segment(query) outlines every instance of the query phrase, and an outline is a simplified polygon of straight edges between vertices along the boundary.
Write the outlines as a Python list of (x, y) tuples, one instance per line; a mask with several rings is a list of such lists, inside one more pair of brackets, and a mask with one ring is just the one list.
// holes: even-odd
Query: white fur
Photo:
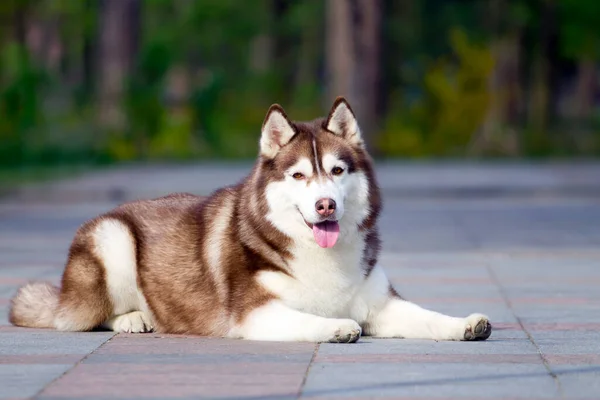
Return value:
[[(346, 171), (340, 176), (325, 176), (336, 166), (346, 169), (347, 165), (332, 154), (326, 152), (321, 160), (325, 170), (321, 179), (313, 178), (310, 183), (286, 179), (268, 184), (266, 191), (266, 196), (270, 210), (267, 218), (274, 226), (295, 240), (291, 250), (294, 259), (287, 265), (294, 278), (278, 272), (268, 271), (259, 272), (257, 278), (263, 287), (280, 298), (283, 304), (296, 310), (328, 318), (351, 318), (362, 322), (367, 321), (369, 310), (368, 301), (358, 297), (360, 291), (365, 282), (364, 271), (361, 264), (365, 242), (363, 233), (359, 232), (358, 226), (366, 217), (369, 211), (368, 198), (368, 183), (364, 174), (360, 172), (350, 174)], [(340, 226), (339, 238), (334, 248), (321, 248), (316, 243), (311, 229), (307, 227), (304, 220), (313, 223), (319, 221), (320, 216), (316, 213), (315, 204), (317, 200), (324, 197), (333, 199), (337, 202), (336, 217)], [(290, 169), (290, 174), (298, 170), (307, 160), (303, 159)], [(384, 288), (381, 295), (386, 296), (388, 289), (387, 279), (383, 278)]]
[(132, 235), (127, 226), (117, 220), (106, 219), (100, 222), (93, 233), (94, 249), (96, 254), (102, 262), (105, 269), (105, 274), (108, 293), (113, 304), (112, 317), (136, 311), (142, 311), (150, 318), (149, 308), (143, 295), (137, 283), (137, 272), (135, 252), (135, 244)]
[(283, 146), (288, 143), (294, 135), (296, 133), (283, 114), (277, 110), (273, 110), (268, 116), (263, 126), (260, 141), (261, 154), (269, 158), (274, 158), (281, 148)]
[[(300, 311), (303, 319), (285, 319), (295, 317), (279, 306), (275, 308), (267, 308), (260, 312), (253, 312), (238, 333), (244, 338), (251, 331), (255, 340), (262, 336), (264, 340), (310, 340), (305, 337), (295, 338), (297, 333), (308, 334), (300, 328), (305, 324), (312, 329), (319, 320), (310, 321), (305, 315), (311, 315), (338, 320), (350, 319), (361, 325), (364, 334), (379, 337), (388, 337), (443, 340), (464, 340), (466, 331), (471, 330), (482, 320), (488, 320), (487, 316), (480, 314), (472, 314), (466, 318), (451, 317), (425, 309), (413, 303), (389, 296), (389, 282), (382, 268), (376, 266), (367, 279), (360, 279), (359, 275), (346, 271), (327, 269), (328, 264), (307, 264), (304, 270), (294, 268), (295, 279), (278, 272), (264, 271), (259, 274), (258, 280), (265, 288), (279, 297), (282, 304), (292, 310)], [(248, 324), (261, 324), (269, 324), (261, 330), (257, 327), (249, 328)], [(271, 333), (271, 328), (281, 325), (290, 327), (289, 331), (280, 327)], [(286, 333), (291, 336), (284, 339)]]
[(360, 264), (363, 241), (357, 236), (355, 240), (348, 243), (338, 244), (329, 250), (317, 246), (298, 243), (293, 249), (293, 261), (288, 264), (294, 278), (282, 273), (270, 271), (260, 272), (257, 277), (258, 282), (266, 289), (280, 298), (283, 303), (294, 309), (328, 318), (354, 318), (358, 320), (366, 320), (366, 311), (360, 315), (354, 315), (353, 302), (360, 286), (364, 280), (364, 274)]
[[(338, 221), (340, 228), (339, 240), (334, 249), (342, 243), (356, 243), (355, 238), (358, 233), (357, 227), (366, 217), (370, 211), (368, 201), (368, 182), (366, 176), (360, 171), (350, 174), (346, 171), (340, 176), (323, 176), (319, 178), (313, 176), (314, 172), (308, 159), (302, 158), (286, 172), (284, 180), (268, 183), (265, 194), (269, 207), (269, 212), (266, 218), (279, 230), (310, 248), (320, 249), (316, 243), (312, 232), (305, 222), (314, 223), (321, 221), (321, 217), (315, 209), (315, 203), (322, 198), (331, 198), (337, 203), (335, 217)], [(323, 156), (323, 165), (332, 166), (338, 166), (345, 168), (345, 164), (334, 155), (328, 153)], [(291, 176), (296, 172), (301, 172), (308, 178), (313, 177), (308, 184), (306, 180), (296, 180)]]
[(53, 321), (53, 325), (56, 330), (63, 331), (81, 331), (86, 329), (86, 326), (71, 318), (62, 311), (60, 307), (57, 307), (57, 312), (55, 316)]
[(321, 177), (321, 173), (319, 163), (318, 153), (317, 150), (316, 141), (314, 138), (312, 141), (313, 153), (315, 161), (315, 165), (317, 170), (317, 174)]
[(210, 229), (210, 233), (206, 236), (206, 240), (204, 245), (205, 254), (207, 254), (208, 268), (214, 280), (221, 303), (226, 300), (227, 290), (222, 270), (221, 261), (222, 248), (227, 229), (231, 220), (233, 210), (232, 203), (232, 199), (227, 197), (220, 206), (211, 222)]
[(369, 322), (369, 333), (374, 336), (381, 337), (396, 337), (418, 339), (451, 340), (464, 340), (466, 331), (475, 327), (480, 321), (489, 319), (483, 314), (472, 314), (466, 318), (451, 317), (421, 307), (413, 303), (397, 298), (391, 298), (380, 312), (376, 313)]
[(422, 308), (417, 305), (401, 299), (394, 298), (389, 300), (382, 310), (370, 321), (369, 325), (372, 335), (382, 337), (423, 338), (428, 338), (438, 340), (460, 340), (464, 339), (465, 329), (465, 322), (464, 318), (456, 318), (447, 316), (428, 310)]
[[(348, 173), (347, 172), (346, 170), (348, 166), (347, 166), (345, 162), (341, 160), (335, 155), (330, 153), (326, 153), (322, 158), (322, 162), (324, 169), (326, 173), (331, 173), (334, 167), (339, 167), (344, 169), (344, 174)], [(332, 177), (335, 178), (340, 178), (338, 177)]]
[[(292, 166), (286, 171), (286, 175), (292, 178), (295, 173), (300, 173), (304, 175), (308, 179), (312, 178), (313, 174), (313, 168), (312, 164), (308, 158), (302, 157)], [(304, 182), (302, 181), (298, 181), (299, 183)]]
[(116, 332), (135, 333), (151, 332), (154, 328), (151, 319), (143, 312), (139, 311), (135, 311), (129, 313), (118, 315), (109, 319), (101, 325), (105, 328)]
[(382, 310), (390, 298), (389, 291), (389, 280), (384, 271), (380, 266), (375, 266), (367, 278), (360, 285), (353, 303), (353, 315), (366, 315), (365, 319), (360, 319), (361, 323), (364, 327), (365, 333), (372, 334), (370, 327), (371, 320)]
[(354, 321), (350, 319), (341, 319), (325, 318), (296, 310), (285, 305), (278, 301), (272, 301), (252, 311), (241, 326), (230, 333), (230, 337), (239, 337), (251, 340), (278, 341), (299, 341), (324, 342), (333, 340), (337, 337), (349, 335), (360, 335), (361, 327)]
[[(361, 266), (364, 244), (364, 235), (358, 231), (358, 226), (366, 217), (369, 211), (368, 200), (368, 181), (362, 172), (350, 174), (345, 171), (341, 176), (324, 176), (319, 179), (315, 177), (308, 183), (287, 178), (282, 181), (270, 183), (265, 190), (270, 211), (267, 218), (275, 227), (295, 240), (291, 250), (294, 259), (287, 265), (294, 278), (277, 272), (265, 271), (258, 274), (257, 278), (264, 288), (278, 296), (284, 304), (297, 310), (325, 317), (343, 317), (366, 321), (368, 309), (364, 304), (359, 307), (353, 304), (364, 280), (364, 271)], [(337, 204), (336, 215), (340, 228), (339, 238), (334, 248), (322, 248), (316, 243), (312, 232), (304, 220), (312, 223), (318, 222), (320, 217), (314, 208), (317, 200), (324, 197), (334, 199)], [(325, 153), (322, 160), (325, 175), (336, 166), (346, 169), (345, 163), (332, 154)], [(310, 161), (302, 159), (290, 169), (289, 174), (300, 171)]]

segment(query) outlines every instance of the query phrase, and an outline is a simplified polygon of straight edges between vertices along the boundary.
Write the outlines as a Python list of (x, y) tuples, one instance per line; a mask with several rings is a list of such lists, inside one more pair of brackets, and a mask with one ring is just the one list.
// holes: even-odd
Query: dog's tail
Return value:
[(53, 328), (54, 317), (58, 304), (60, 291), (58, 287), (46, 282), (31, 282), (21, 287), (11, 301), (9, 320), (13, 325), (24, 327), (37, 328)]

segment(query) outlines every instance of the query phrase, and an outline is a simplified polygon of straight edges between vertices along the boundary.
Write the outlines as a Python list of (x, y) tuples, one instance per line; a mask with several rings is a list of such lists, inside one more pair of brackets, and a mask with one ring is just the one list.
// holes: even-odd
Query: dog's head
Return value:
[(348, 102), (342, 98), (337, 98), (327, 118), (322, 118), (309, 122), (292, 122), (278, 104), (270, 107), (263, 124), (260, 142), (260, 157), (258, 173), (267, 207), (266, 217), (275, 228), (296, 240), (310, 241), (324, 248), (332, 247), (339, 241), (344, 241), (356, 236), (357, 232), (370, 230), (374, 226), (380, 207), (380, 198), (371, 163), (355, 116)]

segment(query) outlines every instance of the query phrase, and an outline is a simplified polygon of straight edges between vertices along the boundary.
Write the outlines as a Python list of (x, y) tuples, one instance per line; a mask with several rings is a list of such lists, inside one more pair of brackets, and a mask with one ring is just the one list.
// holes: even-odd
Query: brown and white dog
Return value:
[(485, 340), (491, 335), (491, 326), (486, 315), (473, 314), (465, 318), (451, 317), (427, 310), (402, 299), (393, 288), (377, 261), (380, 245), (377, 224), (381, 200), (371, 160), (365, 148), (356, 119), (348, 103), (342, 98), (337, 98), (327, 118), (306, 122), (291, 122), (279, 105), (272, 105), (262, 127), (259, 159), (248, 177), (237, 185), (219, 190), (207, 198), (186, 194), (175, 194), (152, 200), (127, 203), (84, 224), (78, 231), (71, 246), (60, 289), (47, 283), (35, 282), (22, 287), (11, 301), (10, 320), (14, 325), (72, 331), (85, 331), (101, 327), (120, 332), (142, 332), (185, 333), (257, 340), (333, 342), (356, 342), (362, 334), (383, 337), (422, 338), (440, 340)]

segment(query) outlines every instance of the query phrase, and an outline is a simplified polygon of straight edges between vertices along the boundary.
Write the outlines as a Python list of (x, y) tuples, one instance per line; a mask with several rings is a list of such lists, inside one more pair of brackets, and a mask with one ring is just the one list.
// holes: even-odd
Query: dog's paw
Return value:
[(463, 340), (474, 341), (485, 340), (489, 338), (492, 332), (492, 326), (487, 316), (480, 314), (472, 314), (466, 318), (466, 325)]
[(140, 311), (136, 311), (114, 317), (107, 321), (104, 325), (115, 332), (132, 333), (139, 333), (150, 332), (153, 330), (153, 326), (150, 320), (146, 314)]
[(333, 322), (332, 326), (328, 327), (328, 331), (330, 331), (326, 335), (324, 342), (335, 343), (353, 343), (358, 341), (360, 337), (362, 332), (361, 328), (359, 324), (353, 320), (347, 319), (338, 319)]

